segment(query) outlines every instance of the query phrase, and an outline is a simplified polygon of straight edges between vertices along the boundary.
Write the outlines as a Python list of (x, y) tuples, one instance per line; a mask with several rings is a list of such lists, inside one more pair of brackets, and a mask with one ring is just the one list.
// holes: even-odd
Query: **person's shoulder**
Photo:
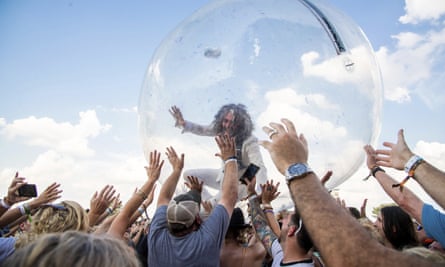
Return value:
[(248, 136), (243, 142), (243, 146), (250, 145), (258, 144), (258, 138), (256, 136), (252, 135)]

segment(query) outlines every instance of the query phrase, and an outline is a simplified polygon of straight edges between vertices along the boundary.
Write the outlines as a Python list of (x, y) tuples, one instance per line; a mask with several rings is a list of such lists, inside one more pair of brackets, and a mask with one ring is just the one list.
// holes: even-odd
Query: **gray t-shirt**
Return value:
[(198, 230), (181, 237), (174, 236), (168, 232), (166, 215), (167, 205), (159, 206), (155, 213), (151, 224), (148, 239), (148, 266), (153, 267), (163, 267), (167, 266), (171, 267), (178, 266), (220, 266), (220, 250), (229, 225), (230, 219), (229, 215), (223, 205), (217, 205), (207, 219), (203, 222)]

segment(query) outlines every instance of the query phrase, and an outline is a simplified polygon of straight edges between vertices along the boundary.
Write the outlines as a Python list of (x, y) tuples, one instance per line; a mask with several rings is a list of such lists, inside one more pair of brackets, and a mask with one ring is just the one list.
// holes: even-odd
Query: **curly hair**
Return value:
[(251, 135), (254, 128), (252, 120), (250, 116), (247, 111), (246, 106), (242, 104), (231, 104), (227, 104), (221, 107), (214, 117), (213, 123), (214, 131), (219, 134), (223, 132), (223, 128), (222, 123), (227, 113), (231, 112), (234, 117), (232, 131), (230, 135), (235, 138), (236, 142), (236, 147), (240, 148), (245, 140)]
[(81, 206), (80, 204), (74, 201), (63, 201), (59, 204), (53, 205), (43, 205), (31, 218), (31, 226), (29, 231), (22, 234), (18, 237), (16, 244), (16, 248), (19, 248), (36, 239), (43, 234), (49, 233), (64, 232), (70, 230), (75, 230), (85, 232), (89, 231), (89, 225), (88, 216), (85, 210)]

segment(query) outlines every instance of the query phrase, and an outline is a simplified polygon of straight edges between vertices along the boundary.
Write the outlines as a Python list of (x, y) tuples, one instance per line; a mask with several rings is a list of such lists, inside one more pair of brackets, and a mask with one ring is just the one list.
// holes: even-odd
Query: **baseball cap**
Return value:
[(199, 191), (195, 190), (190, 190), (189, 192), (179, 195), (172, 200), (169, 204), (167, 208), (167, 219), (169, 224), (181, 224), (187, 226), (185, 227), (190, 227), (194, 222), (196, 217), (199, 212), (199, 209), (201, 201), (201, 196)]

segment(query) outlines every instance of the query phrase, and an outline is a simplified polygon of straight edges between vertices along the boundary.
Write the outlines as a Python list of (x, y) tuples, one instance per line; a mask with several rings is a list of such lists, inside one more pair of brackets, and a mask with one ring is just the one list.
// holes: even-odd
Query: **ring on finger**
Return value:
[(270, 139), (272, 139), (273, 135), (277, 134), (279, 132), (275, 129), (274, 129), (268, 133)]

